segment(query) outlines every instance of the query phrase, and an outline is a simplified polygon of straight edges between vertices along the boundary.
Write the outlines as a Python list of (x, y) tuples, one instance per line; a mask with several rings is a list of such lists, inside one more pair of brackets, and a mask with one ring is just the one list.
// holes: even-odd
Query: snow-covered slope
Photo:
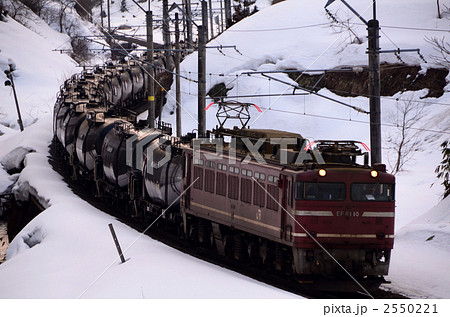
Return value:
[[(0, 126), (0, 159), (19, 146), (36, 150), (26, 156), (26, 168), (19, 177), (18, 188), (37, 190), (44, 204), (51, 206), (27, 226), (11, 244), (6, 263), (0, 265), (0, 297), (159, 297), (171, 298), (176, 297), (290, 297), (287, 294), (237, 275), (184, 256), (146, 237), (141, 238), (128, 249), (139, 234), (101, 213), (74, 196), (46, 161), (47, 145), (52, 137), (50, 113), (61, 81), (74, 71), (73, 63), (66, 57), (51, 51), (55, 46), (11, 20), (0, 24), (1, 38), (7, 40), (8, 48), (0, 42), (0, 63), (4, 68), (10, 58), (15, 60), (20, 76), (16, 81), (19, 98), (27, 100), (21, 87), (35, 99), (22, 107), (37, 110), (26, 118), (27, 127), (24, 133), (17, 132), (15, 108), (9, 88), (0, 87), (0, 113), (5, 113), (0, 122), (16, 129)], [(235, 25), (207, 45), (236, 45), (237, 50), (223, 49), (225, 56), (214, 49), (208, 49), (207, 64), (207, 87), (222, 82), (230, 88), (229, 95), (292, 93), (286, 86), (254, 75), (250, 77), (241, 75), (245, 71), (283, 69), (287, 68), (318, 69), (348, 65), (367, 65), (365, 28), (339, 1), (334, 2), (329, 9), (343, 19), (349, 18), (355, 32), (363, 40), (363, 44), (352, 44), (348, 32), (336, 33), (330, 28), (321, 1), (288, 0), (269, 7)], [(444, 134), (425, 133), (422, 149), (407, 166), (408, 171), (397, 174), (397, 235), (389, 280), (393, 281), (390, 288), (413, 297), (450, 297), (449, 282), (446, 278), (450, 261), (448, 242), (448, 199), (416, 221), (409, 223), (438, 203), (442, 191), (435, 178), (434, 169), (440, 160), (439, 142), (450, 136), (450, 94), (448, 85), (443, 97), (420, 99), (426, 91), (399, 93), (392, 98), (382, 98), (383, 123), (388, 123), (390, 117), (396, 117), (395, 104), (409, 98), (428, 103), (425, 119), (416, 127), (448, 131)], [(239, 100), (257, 104), (265, 111), (260, 117), (256, 110), (252, 113), (251, 127), (280, 128), (314, 139), (357, 139), (369, 144), (368, 117), (314, 96), (289, 96), (291, 97), (249, 98)], [(441, 37), (450, 31), (447, 18), (437, 19), (435, 4), (419, 0), (380, 1), (376, 2), (382, 30), (381, 49), (406, 48), (420, 48), (428, 63), (424, 64), (417, 54), (401, 54), (405, 62), (422, 66), (424, 70), (433, 65), (433, 49), (424, 39), (425, 35)], [(182, 79), (183, 132), (196, 128), (197, 90), (196, 85)], [(114, 223), (128, 262), (120, 266), (106, 225), (110, 222)], [(197, 79), (197, 57), (195, 52), (182, 63), (183, 76)], [(341, 98), (323, 89), (320, 93), (368, 110), (368, 98)], [(117, 12), (113, 20), (121, 23), (142, 20), (140, 10), (128, 13)], [(390, 157), (385, 139), (399, 130), (383, 125), (383, 159), (386, 163)], [(371, 15), (370, 2), (352, 1), (352, 5), (368, 20)], [(170, 113), (175, 107), (173, 88), (162, 119), (174, 123), (175, 119)], [(207, 124), (209, 129), (216, 125), (215, 108), (211, 107), (207, 113)], [(5, 173), (0, 172), (0, 186), (6, 186), (12, 182)], [(382, 61), (398, 62), (394, 55), (383, 54)], [(188, 285), (200, 285), (187, 294)], [(223, 284), (223, 289), (214, 288), (215, 283)], [(284, 75), (275, 75), (284, 80), (291, 81)], [(33, 43), (33, 50), (25, 43)]]
[[(9, 69), (9, 64), (13, 64), (16, 69), (13, 74), (23, 122), (26, 127), (37, 119), (47, 114), (52, 114), (56, 94), (60, 85), (76, 71), (76, 64), (71, 58), (54, 51), (58, 46), (63, 46), (69, 38), (54, 31), (47, 26), (45, 30), (46, 38), (24, 27), (12, 18), (8, 18), (8, 22), (0, 22), (0, 71), (0, 79), (1, 83), (0, 88), (0, 123), (18, 129), (17, 114), (11, 87), (5, 87), (3, 84), (7, 79), (4, 71)], [(51, 37), (51, 41), (46, 39)]]
[(446, 198), (426, 213), (405, 226), (397, 232), (395, 240), (395, 249), (391, 268), (389, 278), (393, 283), (385, 288), (411, 296), (423, 298), (450, 298), (450, 278), (448, 271), (450, 260), (450, 252), (449, 248), (450, 234), (450, 197)]

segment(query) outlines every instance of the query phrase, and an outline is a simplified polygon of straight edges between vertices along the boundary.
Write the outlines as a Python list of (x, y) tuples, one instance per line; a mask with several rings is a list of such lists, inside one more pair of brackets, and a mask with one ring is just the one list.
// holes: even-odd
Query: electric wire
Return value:
[[(348, 119), (339, 117), (311, 114), (287, 110), (265, 107), (260, 106), (261, 109), (265, 109), (268, 111), (278, 112), (283, 113), (291, 114), (300, 115), (318, 118), (334, 120), (343, 121), (353, 122), (357, 123), (370, 124), (370, 122), (368, 121), (353, 119)], [(446, 131), (447, 130), (436, 130), (421, 128), (409, 127), (409, 129), (416, 130), (424, 132), (427, 132), (443, 134), (449, 134), (450, 136), (450, 130)], [(399, 126), (394, 124), (385, 123), (381, 123), (382, 126), (385, 126), (397, 128), (401, 126)]]

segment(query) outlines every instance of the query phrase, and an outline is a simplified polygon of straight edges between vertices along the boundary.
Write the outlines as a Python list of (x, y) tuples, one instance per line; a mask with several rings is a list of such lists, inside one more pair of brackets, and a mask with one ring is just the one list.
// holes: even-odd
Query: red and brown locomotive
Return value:
[[(188, 190), (181, 203), (186, 233), (204, 241), (211, 241), (220, 253), (229, 255), (244, 261), (264, 264), (294, 276), (302, 283), (314, 283), (322, 289), (348, 290), (360, 287), (349, 278), (348, 273), (367, 286), (378, 286), (388, 273), (390, 254), (393, 247), (394, 229), (394, 176), (387, 173), (381, 164), (372, 169), (367, 163), (367, 153), (363, 154), (354, 141), (317, 141), (314, 148), (305, 153), (307, 160), (299, 161), (298, 157), (304, 150), (304, 140), (300, 135), (271, 130), (243, 130), (222, 131), (220, 137), (224, 134), (236, 138), (236, 149), (227, 149), (230, 145), (224, 144), (224, 155), (217, 155), (214, 146), (208, 145), (201, 147), (200, 154), (196, 154), (193, 147), (185, 150), (184, 188)], [(255, 159), (249, 160), (249, 152), (244, 143), (238, 141), (243, 138), (266, 140), (261, 146), (258, 155), (265, 160), (263, 165)], [(281, 149), (268, 141), (281, 138), (294, 140), (292, 148)], [(365, 162), (359, 166), (356, 162), (358, 156), (365, 157)], [(284, 149), (285, 161), (280, 161)]]

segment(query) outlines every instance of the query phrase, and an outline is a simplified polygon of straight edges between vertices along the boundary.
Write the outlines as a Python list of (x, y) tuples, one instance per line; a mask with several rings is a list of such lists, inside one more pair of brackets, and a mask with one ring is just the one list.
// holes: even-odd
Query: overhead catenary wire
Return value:
[[(227, 32), (237, 32), (235, 33), (242, 32), (261, 32), (282, 31), (287, 30), (300, 29), (316, 27), (330, 25), (330, 24), (331, 23), (327, 22), (326, 23), (322, 23), (307, 25), (294, 26), (290, 27), (282, 28), (260, 29), (242, 29), (238, 30), (228, 29)], [(400, 29), (420, 31), (427, 31), (446, 32), (450, 32), (450, 29), (444, 29), (424, 28), (401, 26), (380, 25), (381, 28)], [(351, 24), (365, 26), (365, 24), (359, 22), (355, 22)]]
[(262, 29), (242, 29), (238, 30), (228, 29), (227, 32), (264, 32), (283, 31), (297, 29), (311, 28), (314, 27), (329, 25), (331, 23), (327, 22), (325, 23), (321, 23), (308, 25), (298, 26), (288, 27), (282, 28)]
[[(446, 29), (422, 28), (417, 27), (399, 26), (381, 25), (380, 24), (380, 28), (400, 29), (406, 30), (423, 31), (444, 32), (450, 32), (450, 29)], [(357, 22), (353, 24), (360, 25), (365, 25), (362, 23)]]
[[(329, 116), (313, 114), (309, 114), (305, 112), (299, 112), (287, 110), (272, 108), (274, 107), (266, 107), (258, 106), (262, 109), (267, 109), (265, 110), (270, 111), (290, 114), (301, 115), (318, 118), (334, 120), (343, 121), (353, 122), (357, 123), (370, 124), (370, 122), (368, 121), (352, 119), (342, 118), (341, 117)], [(450, 130), (446, 131), (447, 130), (436, 130), (421, 128), (409, 127), (409, 129), (421, 131), (426, 132), (437, 133), (442, 134), (446, 134), (450, 135)], [(380, 125), (385, 126), (397, 128), (399, 127), (398, 125), (386, 123), (383, 123)]]

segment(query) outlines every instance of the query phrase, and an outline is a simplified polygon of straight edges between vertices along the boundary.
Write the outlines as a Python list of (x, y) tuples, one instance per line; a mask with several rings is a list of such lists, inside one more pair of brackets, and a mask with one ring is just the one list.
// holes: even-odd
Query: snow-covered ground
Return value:
[[(64, 80), (77, 70), (72, 59), (53, 51), (62, 35), (51, 31), (31, 32), (10, 18), (7, 23), (0, 22), (0, 66), (3, 72), (12, 60), (17, 68), (15, 80), (26, 128), (23, 133), (18, 132), (14, 101), (9, 87), (0, 86), (0, 160), (3, 165), (12, 160), (3, 158), (17, 147), (34, 150), (26, 155), (25, 168), (20, 175), (10, 176), (0, 168), (0, 189), (5, 188), (19, 177), (16, 188), (37, 191), (47, 209), (30, 223), (11, 243), (5, 263), (0, 266), (0, 298), (15, 297), (163, 298), (289, 298), (294, 296), (220, 268), (204, 263), (173, 250), (123, 225), (75, 197), (47, 162), (48, 145), (52, 137), (51, 114), (57, 91)], [(360, 45), (351, 43), (348, 32), (336, 33), (330, 28), (321, 2), (288, 0), (273, 6), (265, 6), (265, 1), (259, 1), (264, 9), (234, 26), (211, 42), (210, 45), (236, 45), (237, 50), (223, 49), (224, 55), (213, 49), (208, 49), (207, 64), (207, 89), (222, 81), (231, 89), (227, 95), (241, 95), (292, 92), (287, 86), (253, 75), (249, 77), (240, 74), (246, 71), (296, 69), (319, 69), (350, 65), (367, 65), (365, 28), (338, 0), (328, 8), (342, 19), (350, 18), (353, 30), (364, 42)], [(439, 201), (443, 190), (433, 171), (441, 159), (438, 144), (450, 136), (450, 95), (448, 85), (443, 97), (420, 99), (426, 91), (399, 93), (392, 98), (382, 98), (383, 123), (389, 124), (396, 115), (395, 103), (410, 99), (428, 103), (425, 118), (416, 127), (446, 131), (446, 135), (424, 132), (422, 149), (397, 177), (397, 198), (396, 237), (389, 279), (393, 282), (388, 288), (415, 298), (450, 298), (450, 292), (450, 249), (447, 242), (450, 236), (450, 199), (443, 201), (429, 212)], [(256, 128), (281, 128), (314, 139), (357, 139), (369, 144), (368, 117), (315, 96), (291, 96), (289, 97), (249, 98), (240, 100), (255, 103), (264, 110), (261, 116), (254, 110), (250, 126)], [(433, 66), (433, 48), (424, 40), (425, 36), (444, 37), (450, 30), (447, 17), (438, 20), (435, 5), (419, 0), (380, 1), (376, 2), (382, 31), (380, 42), (381, 49), (406, 48), (420, 48), (428, 63), (424, 63), (416, 54), (402, 54), (402, 59), (409, 64), (421, 65), (424, 70)], [(197, 90), (195, 84), (182, 80), (183, 132), (196, 128)], [(125, 255), (129, 260), (124, 264), (119, 264), (107, 224), (114, 224)], [(182, 63), (183, 76), (197, 78), (197, 56), (195, 52)], [(386, 139), (399, 132), (386, 124), (383, 128), (383, 161), (393, 160)], [(368, 110), (368, 98), (343, 98), (321, 89), (322, 94)], [(112, 21), (118, 25), (137, 19), (142, 23), (142, 12), (135, 10), (129, 15), (116, 14)], [(354, 8), (369, 20), (371, 13), (370, 1), (353, 3)], [(164, 112), (162, 120), (174, 123), (175, 119), (170, 113), (175, 105), (173, 91)], [(207, 128), (216, 126), (215, 107), (207, 111)], [(398, 62), (394, 55), (382, 54), (382, 61)], [(284, 74), (275, 76), (290, 81)], [(112, 7), (116, 11), (119, 1)], [(1, 81), (6, 80), (2, 71)]]

